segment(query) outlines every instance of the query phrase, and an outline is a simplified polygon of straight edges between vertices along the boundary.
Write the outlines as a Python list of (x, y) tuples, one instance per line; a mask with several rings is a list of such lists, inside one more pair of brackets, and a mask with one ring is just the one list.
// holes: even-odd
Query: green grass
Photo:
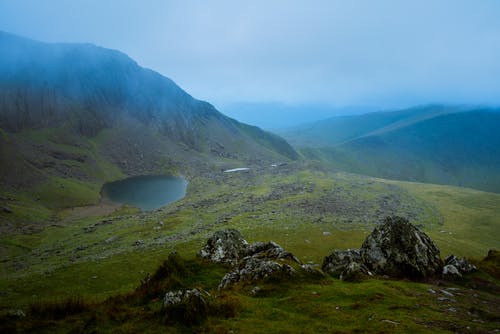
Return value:
[[(0, 309), (25, 308), (35, 302), (49, 302), (56, 298), (79, 296), (90, 302), (100, 302), (111, 296), (132, 291), (148, 273), (153, 273), (174, 248), (186, 261), (194, 261), (197, 252), (213, 231), (228, 227), (238, 228), (249, 242), (274, 240), (305, 262), (318, 263), (334, 249), (358, 248), (377, 220), (380, 203), (387, 201), (391, 206), (390, 211), (414, 216), (413, 222), (418, 224), (436, 241), (444, 256), (450, 253), (479, 259), (485, 256), (489, 248), (500, 248), (497, 238), (500, 221), (499, 195), (461, 188), (383, 180), (341, 173), (333, 174), (293, 167), (288, 171), (270, 169), (237, 174), (223, 175), (223, 179), (196, 177), (190, 180), (187, 197), (159, 211), (144, 213), (125, 207), (107, 216), (91, 216), (72, 219), (68, 211), (46, 213), (42, 220), (55, 219), (55, 224), (29, 234), (17, 231), (0, 237), (2, 253), (0, 287), (1, 294)], [(434, 319), (438, 321), (441, 310), (434, 300), (429, 303), (425, 284), (374, 280), (352, 285), (328, 279), (326, 283), (302, 282), (279, 287), (271, 286), (269, 296), (256, 298), (238, 290), (231, 293), (241, 302), (242, 310), (236, 319), (209, 319), (208, 323), (215, 328), (247, 330), (252, 322), (255, 332), (272, 325), (271, 332), (295, 332), (306, 319), (315, 331), (324, 331), (327, 318), (333, 331), (422, 331), (426, 330), (424, 322)], [(191, 284), (214, 288), (226, 269), (218, 267), (196, 267), (203, 273), (192, 279)], [(415, 320), (409, 316), (422, 311), (402, 307), (428, 302), (432, 309)], [(365, 303), (377, 289), (385, 296), (369, 308), (352, 305)], [(128, 323), (129, 330), (157, 328), (157, 321), (140, 324)], [(378, 316), (367, 322), (365, 318), (374, 306)], [(349, 312), (339, 312), (330, 306), (334, 304)], [(397, 295), (405, 288), (411, 296)], [(449, 326), (448, 321), (460, 321), (453, 317), (440, 327)], [(116, 327), (102, 319), (104, 326)], [(400, 323), (382, 322), (386, 318)], [(141, 239), (143, 244), (134, 245)]]

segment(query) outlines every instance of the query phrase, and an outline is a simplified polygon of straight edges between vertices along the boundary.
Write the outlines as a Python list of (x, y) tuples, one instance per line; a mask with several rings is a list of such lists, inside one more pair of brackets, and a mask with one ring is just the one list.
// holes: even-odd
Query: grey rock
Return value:
[(310, 264), (302, 264), (301, 267), (302, 270), (308, 274), (314, 277), (323, 277), (325, 276), (324, 272), (315, 267), (317, 266)]
[(200, 257), (216, 263), (225, 263), (233, 265), (237, 264), (239, 260), (247, 254), (248, 244), (239, 231), (232, 229), (223, 230), (217, 231), (208, 239), (206, 245), (197, 253)]
[(109, 238), (105, 240), (105, 243), (109, 244), (117, 240), (118, 238), (118, 236), (113, 236), (109, 237)]
[(364, 264), (371, 270), (378, 274), (411, 279), (421, 279), (441, 273), (442, 269), (442, 263), (439, 249), (429, 237), (404, 218), (394, 216), (386, 218), (382, 224), (376, 227), (372, 233), (365, 240), (361, 248), (361, 254)]
[(361, 253), (359, 249), (349, 249), (345, 250), (334, 250), (329, 256), (325, 257), (323, 261), (322, 267), (322, 271), (333, 276), (338, 277), (346, 270), (350, 263), (355, 262), (362, 263)]
[(3, 208), (2, 206), (2, 211), (5, 213), (13, 213), (13, 210), (10, 208), (6, 206), (4, 206)]
[(10, 317), (15, 318), (22, 318), (26, 317), (26, 314), (20, 309), (11, 309), (7, 311), (7, 315)]
[(207, 316), (209, 311), (208, 304), (198, 289), (189, 289), (185, 290), (170, 291), (165, 294), (163, 302), (163, 307), (167, 320), (181, 322), (187, 324), (193, 324), (198, 323)]
[(271, 259), (288, 259), (298, 263), (300, 262), (293, 254), (285, 250), (278, 244), (272, 241), (266, 243), (262, 242), (253, 243), (249, 246), (247, 252), (247, 256), (251, 256), (256, 258)]
[(450, 264), (446, 265), (443, 268), (442, 274), (443, 278), (452, 280), (462, 278), (462, 274), (460, 272), (454, 265)]
[(472, 272), (477, 270), (476, 266), (468, 262), (465, 257), (461, 259), (460, 259), (453, 255), (450, 255), (445, 258), (444, 263), (446, 265), (452, 265), (462, 274), (464, 274)]
[(222, 279), (219, 288), (225, 288), (236, 283), (243, 282), (252, 282), (272, 277), (289, 277), (295, 274), (296, 272), (292, 267), (286, 264), (280, 264), (274, 261), (250, 257), (246, 257), (235, 269), (225, 275)]
[(259, 286), (255, 286), (255, 288), (254, 286), (250, 292), (253, 296), (255, 296), (259, 294), (262, 290)]
[(364, 279), (370, 276), (372, 276), (372, 274), (365, 265), (361, 264), (357, 262), (351, 262), (340, 275), (340, 279), (344, 281), (352, 282), (356, 282)]

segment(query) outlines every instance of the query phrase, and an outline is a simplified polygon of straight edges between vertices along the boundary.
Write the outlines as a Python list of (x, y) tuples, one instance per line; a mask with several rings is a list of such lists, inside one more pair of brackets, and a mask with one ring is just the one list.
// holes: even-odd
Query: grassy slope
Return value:
[[(177, 249), (185, 258), (192, 259), (205, 240), (214, 230), (230, 226), (239, 229), (249, 241), (275, 240), (306, 262), (318, 263), (335, 248), (358, 248), (378, 217), (394, 212), (404, 215), (415, 215), (413, 221), (419, 224), (436, 240), (444, 256), (452, 252), (457, 255), (478, 258), (484, 256), (489, 248), (500, 248), (497, 237), (500, 232), (499, 211), (500, 195), (459, 188), (372, 179), (348, 174), (327, 174), (303, 170), (288, 166), (288, 170), (264, 169), (248, 173), (221, 175), (219, 179), (195, 178), (191, 180), (186, 198), (162, 210), (146, 214), (138, 213), (125, 208), (106, 217), (87, 217), (67, 220), (61, 214), (54, 225), (30, 234), (3, 235), (0, 241), (2, 253), (0, 290), (4, 292), (1, 303), (3, 307), (22, 307), (34, 301), (66, 296), (79, 295), (98, 300), (117, 293), (129, 291), (149, 272), (153, 272), (170, 250)], [(381, 201), (388, 202), (387, 212), (378, 213)], [(135, 246), (136, 240), (142, 240), (143, 244)], [(326, 207), (320, 205), (326, 202), (331, 204)], [(323, 235), (327, 230), (333, 235)], [(357, 213), (357, 206), (363, 209)], [(388, 193), (395, 196), (387, 198)]]
[(309, 158), (327, 161), (337, 168), (363, 174), (394, 179), (464, 186), (489, 191), (499, 192), (500, 180), (498, 176), (498, 168), (500, 160), (498, 125), (500, 124), (500, 114), (482, 111), (442, 115), (405, 126), (379, 132), (344, 143), (337, 146), (318, 149), (304, 149), (303, 154)]
[(280, 134), (292, 144), (297, 147), (318, 147), (333, 146), (380, 131), (384, 131), (411, 124), (430, 117), (450, 112), (454, 109), (438, 105), (434, 106), (429, 106), (417, 107), (403, 110), (386, 112), (374, 112), (360, 115), (348, 116), (338, 116), (295, 128), (281, 131)]

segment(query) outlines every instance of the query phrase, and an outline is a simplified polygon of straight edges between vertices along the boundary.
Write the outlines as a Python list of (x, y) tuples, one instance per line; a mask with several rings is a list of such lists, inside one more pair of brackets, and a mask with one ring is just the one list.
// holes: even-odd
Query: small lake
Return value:
[(181, 177), (167, 176), (138, 176), (104, 184), (102, 188), (102, 196), (114, 202), (131, 205), (139, 208), (143, 211), (151, 211), (162, 207), (168, 204), (183, 198), (186, 194), (187, 180)]

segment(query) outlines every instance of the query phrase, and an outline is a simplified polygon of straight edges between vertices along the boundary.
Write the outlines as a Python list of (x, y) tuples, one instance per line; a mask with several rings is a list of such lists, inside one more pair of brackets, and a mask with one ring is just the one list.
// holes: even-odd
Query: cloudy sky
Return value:
[(207, 100), (220, 107), (237, 102), (280, 102), (292, 104), (323, 103), (335, 106), (366, 105), (385, 107), (397, 107), (436, 102), (462, 104), (500, 104), (500, 1), (493, 0), (365, 1), (318, 1), (270, 0), (234, 1), (100, 0), (0, 0), (0, 29), (47, 42), (89, 42), (125, 52), (142, 65), (153, 69), (171, 78), (195, 97)]

